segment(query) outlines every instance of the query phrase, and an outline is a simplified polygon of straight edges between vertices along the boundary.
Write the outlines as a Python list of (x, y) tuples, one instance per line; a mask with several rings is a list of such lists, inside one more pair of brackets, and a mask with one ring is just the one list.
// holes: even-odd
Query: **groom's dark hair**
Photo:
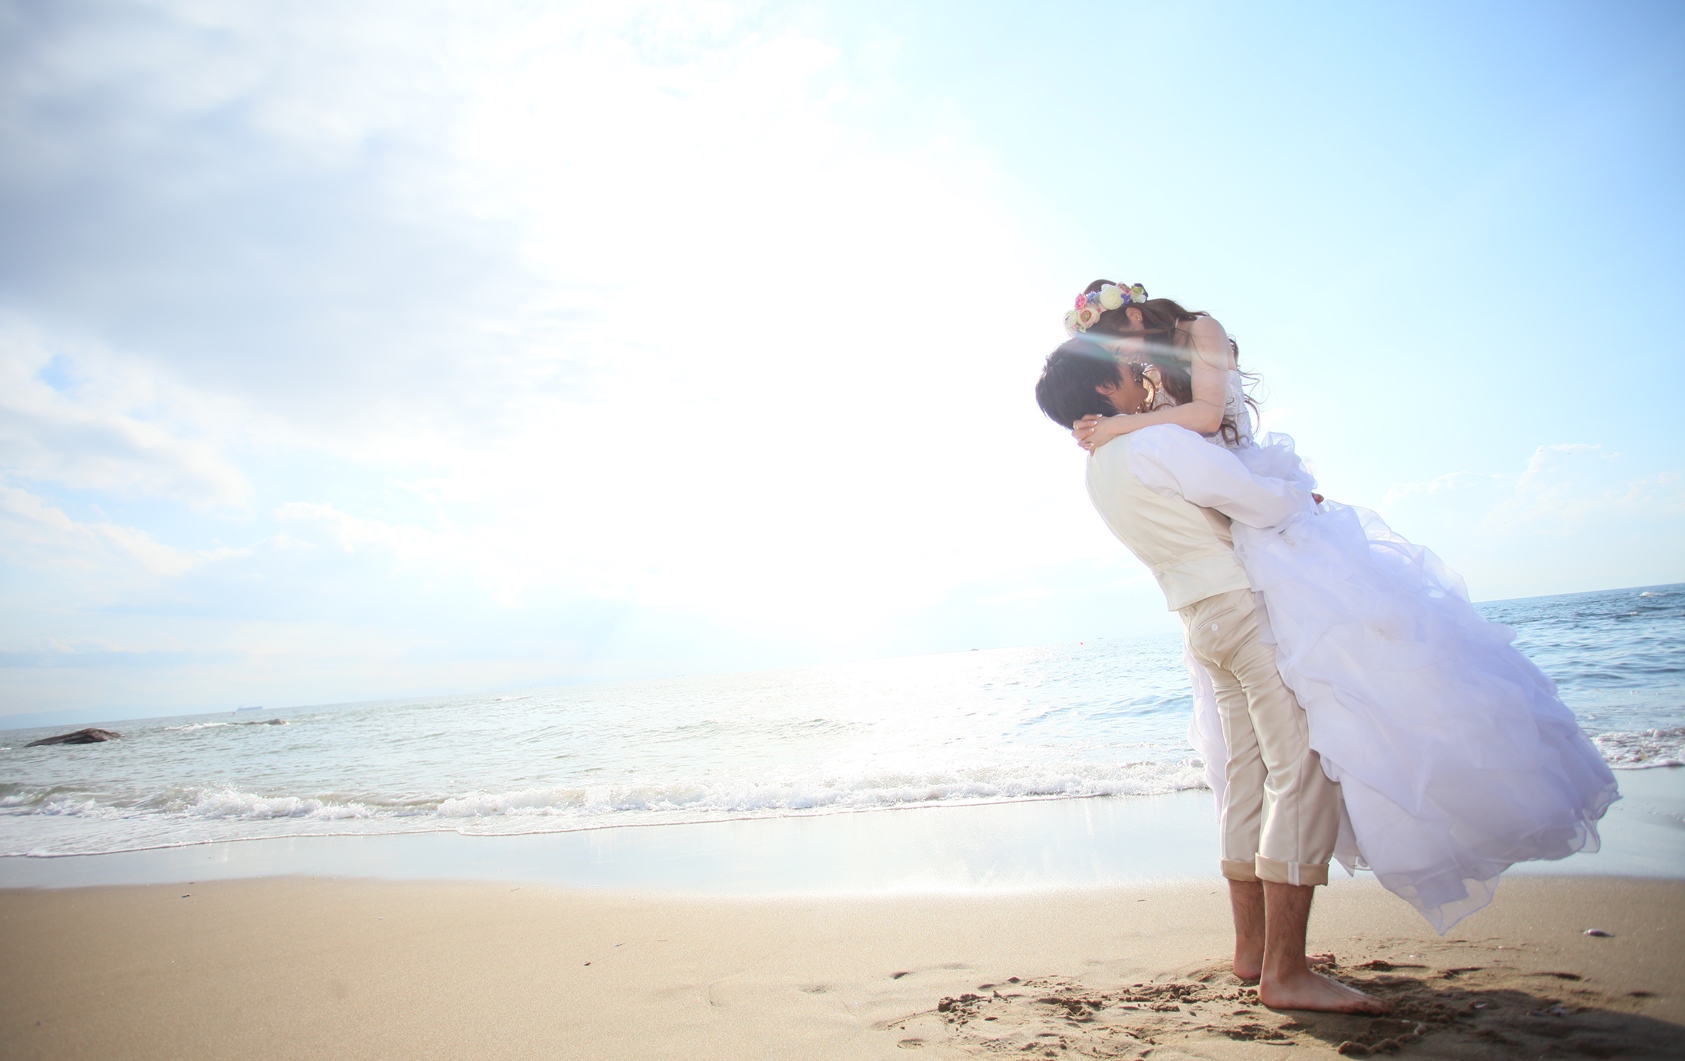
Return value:
[(1048, 358), (1036, 387), (1036, 399), (1041, 409), (1052, 421), (1068, 428), (1087, 415), (1111, 416), (1116, 412), (1107, 398), (1096, 389), (1104, 385), (1116, 386), (1122, 382), (1121, 369), (1115, 357), (1097, 344), (1084, 338), (1074, 338), (1059, 346)]

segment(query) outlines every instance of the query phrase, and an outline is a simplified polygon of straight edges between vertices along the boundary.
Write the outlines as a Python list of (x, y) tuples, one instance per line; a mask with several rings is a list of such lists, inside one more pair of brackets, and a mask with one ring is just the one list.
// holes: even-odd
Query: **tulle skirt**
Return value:
[[(1234, 524), (1235, 548), (1262, 603), (1263, 637), (1275, 644), (1282, 676), (1308, 714), (1310, 741), (1329, 777), (1342, 785), (1345, 810), (1336, 857), (1349, 872), (1369, 868), (1384, 886), (1415, 906), (1440, 933), (1490, 902), (1500, 874), (1517, 861), (1557, 859), (1598, 848), (1597, 822), (1618, 794), (1612, 773), (1544, 674), (1512, 646), (1513, 630), (1484, 620), (1472, 607), (1462, 580), (1431, 553), (1394, 534), (1374, 512), (1327, 502), (1265, 531)], [(1189, 737), (1204, 757), (1221, 798), (1220, 765), (1226, 758), (1208, 678), (1189, 657), (1197, 704)], [(1309, 480), (1287, 437), (1267, 435), (1262, 445), (1236, 452), (1255, 474)]]

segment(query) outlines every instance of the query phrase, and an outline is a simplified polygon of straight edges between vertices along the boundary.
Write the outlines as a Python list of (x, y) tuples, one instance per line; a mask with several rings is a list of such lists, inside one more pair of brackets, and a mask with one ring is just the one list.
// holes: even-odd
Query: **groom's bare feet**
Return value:
[(1266, 942), (1263, 974), (1259, 987), (1259, 1000), (1271, 1008), (1347, 1013), (1380, 1014), (1391, 1010), (1386, 1003), (1313, 971), (1305, 950), (1306, 928), (1315, 887), (1265, 882), (1262, 889), (1266, 908)]
[(1259, 999), (1264, 1005), (1273, 1009), (1287, 1009), (1379, 1015), (1389, 1012), (1391, 1007), (1384, 1001), (1305, 968), (1297, 974), (1271, 978), (1259, 986)]

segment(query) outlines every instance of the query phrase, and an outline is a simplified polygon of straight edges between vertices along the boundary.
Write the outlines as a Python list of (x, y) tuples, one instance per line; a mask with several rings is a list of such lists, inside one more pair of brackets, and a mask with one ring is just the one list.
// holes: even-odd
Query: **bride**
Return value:
[[(1266, 640), (1274, 642), (1281, 674), (1307, 713), (1311, 743), (1329, 777), (1341, 784), (1346, 814), (1335, 856), (1349, 872), (1370, 868), (1383, 885), (1413, 905), (1441, 933), (1491, 901), (1500, 874), (1517, 861), (1558, 859), (1598, 848), (1597, 822), (1618, 794), (1612, 774), (1546, 676), (1512, 646), (1513, 630), (1484, 620), (1473, 607), (1462, 580), (1429, 551), (1398, 536), (1373, 512), (1317, 498), (1319, 505), (1266, 530), (1233, 524), (1234, 548), (1262, 604)], [(1080, 421), (1072, 434), (1089, 451), (1123, 434), (1158, 424), (1180, 425), (1232, 450), (1254, 475), (1315, 484), (1285, 435), (1255, 439), (1236, 346), (1216, 320), (1166, 299), (1149, 299), (1142, 287), (1095, 281), (1066, 316), (1067, 331), (1102, 344), (1141, 377), (1149, 395), (1141, 408)], [(1189, 735), (1220, 798), (1226, 754), (1209, 678), (1189, 655), (1196, 707)]]

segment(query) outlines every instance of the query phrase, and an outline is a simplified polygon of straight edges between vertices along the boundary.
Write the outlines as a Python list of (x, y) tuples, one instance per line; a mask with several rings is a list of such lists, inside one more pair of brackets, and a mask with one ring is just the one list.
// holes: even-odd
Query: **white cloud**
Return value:
[[(221, 440), (204, 436), (208, 425), (191, 397), (161, 385), (157, 378), (118, 363), (108, 353), (83, 347), (55, 355), (45, 339), (14, 322), (0, 323), (0, 468), (13, 477), (78, 490), (181, 501), (198, 508), (242, 508), (253, 491), (243, 472), (222, 452)], [(43, 377), (57, 374), (56, 387)]]
[(111, 596), (113, 590), (177, 577), (213, 561), (242, 553), (237, 549), (184, 550), (159, 542), (142, 529), (106, 521), (89, 522), (77, 521), (42, 497), (22, 489), (0, 484), (0, 553), (8, 562), (37, 571), (55, 569), (98, 575), (99, 579), (76, 585), (84, 590), (92, 585), (91, 603)]
[(1647, 583), (1685, 577), (1676, 547), (1678, 524), (1685, 515), (1685, 481), (1678, 470), (1641, 470), (1632, 459), (1594, 444), (1550, 444), (1537, 447), (1525, 467), (1515, 474), (1458, 471), (1425, 482), (1396, 484), (1386, 492), (1381, 511), (1400, 532), (1434, 549), (1461, 571), (1482, 571), (1482, 583), (1471, 586), (1477, 597), (1492, 598)]

